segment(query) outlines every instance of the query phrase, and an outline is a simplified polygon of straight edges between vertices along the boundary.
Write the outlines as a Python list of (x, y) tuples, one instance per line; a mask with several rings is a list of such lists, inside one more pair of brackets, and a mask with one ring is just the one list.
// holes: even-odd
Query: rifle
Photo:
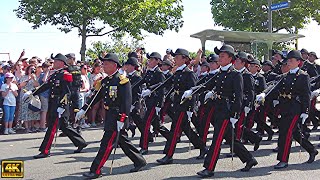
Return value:
[(192, 87), (191, 89), (193, 90), (192, 94), (188, 97), (185, 97), (182, 101), (181, 99), (180, 105), (187, 101), (188, 99), (190, 100), (194, 94), (198, 92), (201, 88), (205, 87), (206, 85), (207, 84), (216, 77), (219, 73), (217, 73), (213, 76), (207, 81), (197, 86)]

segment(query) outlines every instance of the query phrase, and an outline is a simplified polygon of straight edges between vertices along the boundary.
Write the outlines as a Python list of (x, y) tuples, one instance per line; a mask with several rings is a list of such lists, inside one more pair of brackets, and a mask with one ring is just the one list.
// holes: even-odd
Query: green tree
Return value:
[(113, 40), (104, 42), (100, 41), (94, 42), (92, 44), (92, 48), (87, 49), (86, 55), (88, 59), (96, 59), (103, 52), (113, 52), (117, 54), (119, 58), (120, 61), (123, 62), (127, 60), (129, 56), (127, 56), (129, 52), (134, 51), (139, 47), (143, 47), (144, 44), (139, 40), (134, 38), (128, 38), (117, 36), (116, 37), (112, 37), (112, 39)]
[(19, 0), (20, 4), (18, 8), (14, 10), (18, 18), (21, 18), (33, 24), (32, 28), (36, 29), (43, 25), (48, 24), (56, 26), (63, 32), (67, 33), (74, 29), (78, 29), (78, 34), (82, 39), (80, 54), (81, 54), (81, 60), (85, 60), (86, 44), (87, 37), (97, 36), (112, 35), (119, 32), (125, 32), (136, 38), (141, 38), (142, 30), (155, 34), (162, 35), (166, 29), (178, 31), (183, 26), (182, 15), (183, 7), (180, 0), (164, 0), (160, 1), (156, 0), (99, 0)]
[[(268, 18), (268, 0), (212, 0), (210, 4), (212, 5), (211, 10), (215, 24), (224, 27), (228, 30), (243, 31), (268, 32), (268, 26), (267, 22)], [(300, 29), (304, 28), (310, 21), (311, 19), (315, 20), (320, 23), (320, 0), (291, 0), (290, 8), (272, 12), (273, 21), (272, 24), (273, 27), (272, 32), (278, 32), (281, 30), (285, 30), (289, 33), (296, 33)], [(258, 46), (259, 55), (263, 55), (267, 52), (265, 44), (259, 43)], [(281, 48), (286, 47), (287, 43), (274, 44), (275, 48)], [(273, 0), (272, 3), (278, 3), (284, 0)]]

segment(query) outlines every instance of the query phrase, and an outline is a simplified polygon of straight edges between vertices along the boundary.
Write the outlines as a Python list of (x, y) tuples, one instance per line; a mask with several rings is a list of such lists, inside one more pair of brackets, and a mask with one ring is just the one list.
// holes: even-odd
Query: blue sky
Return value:
[[(16, 17), (13, 9), (17, 8), (19, 4), (18, 0), (0, 0), (0, 22), (2, 26), (0, 30), (0, 53), (10, 53), (11, 59), (15, 61), (19, 56), (22, 50), (25, 49), (27, 57), (37, 56), (41, 58), (47, 57), (52, 53), (67, 53), (74, 52), (79, 59), (81, 54), (79, 54), (81, 41), (75, 30), (67, 34), (60, 32), (55, 26), (45, 25), (34, 31), (31, 27), (32, 25), (25, 21)], [(185, 10), (183, 13), (184, 26), (180, 29), (179, 33), (172, 31), (166, 31), (163, 36), (157, 36), (152, 34), (148, 34), (144, 41), (147, 52), (157, 51), (163, 55), (167, 48), (184, 48), (190, 51), (197, 51), (201, 46), (200, 40), (189, 37), (192, 34), (207, 29), (216, 29), (220, 30), (223, 28), (214, 26), (214, 22), (210, 10), (210, 0), (183, 0)], [(318, 44), (317, 40), (320, 40), (320, 27), (316, 22), (312, 22), (304, 29), (299, 32), (307, 37), (299, 40), (299, 48), (306, 48), (310, 51), (314, 51), (320, 54), (320, 47)], [(108, 40), (108, 37), (96, 37), (87, 39), (87, 47), (90, 47), (91, 42), (100, 40), (104, 41)], [(206, 46), (207, 49), (212, 50), (216, 46), (221, 45), (221, 42), (217, 42), (207, 41)], [(8, 60), (8, 56), (4, 55), (0, 55), (0, 60)]]

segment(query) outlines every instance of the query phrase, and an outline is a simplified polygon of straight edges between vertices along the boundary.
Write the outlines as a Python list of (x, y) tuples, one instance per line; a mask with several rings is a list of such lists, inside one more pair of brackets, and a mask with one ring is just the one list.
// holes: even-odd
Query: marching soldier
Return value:
[(118, 72), (118, 70), (121, 66), (117, 55), (113, 53), (109, 53), (103, 58), (99, 57), (103, 62), (104, 71), (108, 75), (101, 81), (101, 85), (98, 90), (94, 91), (92, 96), (76, 115), (77, 120), (84, 116), (86, 111), (103, 98), (104, 108), (106, 112), (104, 132), (98, 153), (93, 162), (90, 168), (90, 171), (83, 174), (86, 178), (97, 178), (101, 176), (101, 169), (109, 157), (113, 148), (115, 148), (119, 145), (123, 151), (134, 163), (134, 168), (129, 171), (132, 172), (136, 172), (146, 165), (146, 161), (135, 146), (128, 139), (125, 134), (125, 130), (128, 126), (128, 115), (130, 112), (130, 107), (132, 103), (131, 85), (128, 78)]
[[(156, 123), (153, 121), (159, 121), (159, 118), (156, 116), (159, 116), (163, 101), (164, 93), (164, 89), (156, 87), (162, 84), (165, 79), (164, 74), (160, 70), (158, 66), (161, 60), (161, 56), (158, 52), (154, 52), (149, 55), (147, 53), (149, 71), (148, 70), (143, 78), (138, 85), (146, 84), (146, 89), (141, 92), (141, 97), (145, 98), (146, 110), (147, 108), (145, 115), (143, 119), (143, 124), (142, 131), (140, 139), (140, 143), (139, 145), (141, 148), (140, 152), (144, 155), (148, 153), (149, 140), (150, 130), (150, 125)], [(168, 138), (169, 134), (169, 130), (163, 127), (155, 130), (160, 133), (163, 137)], [(152, 92), (154, 88), (157, 88), (154, 92)]]
[(57, 71), (51, 76), (46, 83), (45, 83), (32, 94), (37, 95), (49, 89), (50, 89), (49, 105), (48, 118), (48, 128), (45, 135), (44, 139), (41, 145), (39, 151), (42, 152), (38, 155), (34, 156), (35, 159), (41, 158), (45, 158), (50, 156), (50, 150), (55, 134), (59, 128), (73, 143), (78, 149), (73, 152), (79, 153), (88, 145), (78, 132), (73, 129), (68, 123), (68, 121), (70, 114), (70, 91), (72, 80), (72, 74), (68, 70), (68, 68), (65, 68), (67, 64), (67, 58), (63, 55), (59, 53), (55, 57), (51, 57), (54, 61), (53, 68)]
[(246, 65), (249, 61), (250, 64), (256, 60), (248, 61), (247, 54), (248, 53), (243, 52), (239, 52), (236, 56), (236, 61), (235, 59), (234, 67), (237, 72), (240, 72), (243, 78), (243, 98), (242, 105), (238, 122), (236, 124), (235, 133), (236, 131), (236, 136), (237, 140), (241, 141), (243, 135), (243, 139), (249, 140), (253, 145), (254, 143), (254, 151), (255, 151), (259, 148), (262, 138), (257, 134), (250, 130), (253, 127), (250, 125), (250, 121), (244, 121), (246, 120), (250, 120), (250, 118), (247, 118), (253, 106), (253, 103), (255, 95), (255, 83), (254, 85), (255, 80), (252, 74), (247, 70)]
[(263, 62), (262, 65), (262, 70), (264, 73), (263, 75), (265, 78), (266, 83), (268, 83), (275, 80), (278, 75), (279, 74), (277, 74), (272, 71), (274, 68), (274, 66), (271, 61), (267, 60)]
[(214, 170), (220, 153), (222, 140), (225, 139), (235, 153), (246, 166), (240, 171), (248, 171), (254, 166), (258, 164), (258, 163), (249, 151), (245, 147), (242, 143), (235, 138), (234, 129), (235, 125), (238, 120), (242, 105), (243, 95), (243, 79), (240, 73), (235, 71), (232, 62), (234, 59), (234, 48), (229, 45), (224, 45), (219, 49), (215, 47), (215, 51), (219, 56), (220, 72), (219, 72), (215, 81), (214, 99), (216, 106), (216, 112), (213, 118), (215, 130), (212, 143), (205, 159), (204, 164), (205, 169), (197, 173), (200, 177), (210, 177), (214, 175)]
[(132, 104), (130, 110), (130, 116), (129, 118), (133, 121), (130, 121), (129, 129), (132, 133), (132, 137), (136, 136), (135, 135), (136, 124), (141, 133), (142, 132), (142, 120), (140, 116), (140, 109), (141, 107), (139, 94), (141, 93), (141, 86), (136, 85), (142, 80), (141, 76), (138, 75), (137, 70), (139, 67), (138, 59), (134, 57), (129, 57), (127, 61), (124, 64), (127, 76), (128, 77), (131, 84), (132, 94)]
[(200, 109), (198, 113), (200, 124), (199, 135), (203, 142), (206, 144), (207, 140), (207, 136), (209, 131), (210, 126), (210, 122), (214, 127), (213, 120), (212, 122), (215, 111), (215, 106), (214, 102), (205, 94), (210, 90), (214, 88), (214, 87), (212, 82), (215, 81), (215, 77), (219, 70), (220, 65), (218, 63), (218, 58), (220, 58), (216, 55), (210, 55), (207, 60), (209, 64), (210, 70), (208, 74), (203, 80), (198, 82), (197, 85), (202, 85), (200, 84), (206, 83), (206, 85), (203, 89), (199, 91), (200, 97), (199, 95), (200, 106), (203, 106), (203, 113), (200, 107), (199, 109)]
[(276, 64), (273, 64), (274, 66), (273, 72), (280, 75), (281, 73), (282, 75), (281, 68), (281, 64), (284, 58), (284, 56), (282, 52), (278, 50), (273, 50), (273, 57), (274, 59), (272, 60), (276, 62)]
[(304, 60), (303, 65), (300, 69), (306, 72), (307, 72), (310, 77), (314, 77), (318, 75), (316, 66), (314, 64), (310, 63), (309, 59), (308, 61), (309, 56), (309, 52), (305, 49), (301, 49), (301, 52), (300, 50), (303, 60)]
[[(279, 99), (280, 103), (279, 104), (281, 111), (281, 118), (279, 126), (278, 152), (277, 159), (279, 163), (273, 167), (276, 169), (280, 169), (288, 167), (288, 162), (291, 146), (292, 140), (292, 136), (309, 154), (309, 158), (307, 163), (312, 163), (318, 153), (318, 152), (310, 142), (297, 130), (297, 126), (299, 118), (301, 118), (301, 122), (303, 125), (308, 117), (308, 112), (310, 100), (310, 87), (309, 78), (308, 74), (303, 71), (299, 68), (299, 64), (303, 61), (301, 54), (299, 51), (294, 50), (289, 52), (287, 58), (288, 58), (287, 65), (290, 70), (288, 73), (282, 75), (279, 83), (271, 90), (270, 95), (272, 99)], [(262, 93), (257, 96), (256, 100), (261, 101), (265, 99), (265, 95), (266, 94)]]
[(181, 100), (185, 97), (189, 97), (192, 92), (190, 93), (185, 92), (196, 85), (196, 78), (193, 72), (187, 67), (186, 62), (190, 59), (188, 50), (183, 49), (177, 49), (173, 55), (174, 56), (175, 64), (177, 67), (176, 71), (173, 76), (172, 81), (166, 81), (169, 83), (173, 84), (174, 90), (174, 95), (173, 108), (175, 111), (175, 116), (171, 125), (170, 134), (169, 138), (167, 140), (164, 151), (166, 155), (162, 158), (157, 160), (160, 165), (169, 164), (173, 162), (173, 155), (176, 147), (177, 141), (183, 131), (189, 139), (196, 149), (200, 149), (200, 154), (196, 159), (203, 159), (206, 153), (206, 149), (204, 143), (200, 139), (196, 133), (191, 129), (190, 124), (193, 112), (194, 100), (192, 97), (185, 102), (181, 104)]
[[(255, 88), (255, 95), (262, 93), (267, 87), (266, 84), (265, 78), (262, 74), (258, 73), (260, 72), (260, 61), (256, 60), (249, 62), (249, 70), (252, 74), (254, 79)], [(268, 134), (268, 139), (266, 140), (271, 140), (274, 133), (272, 130), (272, 128), (266, 124), (266, 114), (264, 105), (260, 105), (256, 111), (255, 121), (257, 122), (257, 130), (260, 135), (263, 135), (265, 130)]]

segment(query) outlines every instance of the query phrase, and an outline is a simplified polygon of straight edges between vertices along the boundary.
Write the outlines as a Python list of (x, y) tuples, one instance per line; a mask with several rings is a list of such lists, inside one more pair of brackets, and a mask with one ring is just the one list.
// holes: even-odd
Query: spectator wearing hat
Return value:
[(26, 69), (26, 71), (25, 75), (21, 77), (21, 78), (18, 82), (18, 86), (21, 90), (20, 95), (20, 99), (19, 110), (18, 121), (23, 121), (25, 126), (25, 132), (28, 133), (35, 132), (36, 130), (34, 123), (39, 120), (40, 120), (40, 114), (39, 112), (35, 112), (29, 109), (28, 107), (28, 103), (22, 103), (22, 97), (24, 96), (25, 92), (35, 90), (39, 85), (38, 79), (37, 78), (35, 74), (36, 68), (34, 65), (29, 65)]
[(4, 128), (5, 126), (4, 133), (6, 135), (11, 134), (15, 134), (15, 131), (13, 131), (12, 126), (14, 118), (15, 109), (16, 105), (16, 98), (18, 95), (18, 91), (17, 93), (18, 88), (16, 84), (14, 82), (13, 84), (14, 75), (11, 73), (6, 73), (4, 77), (5, 77), (5, 84), (2, 84), (1, 87), (1, 91), (0, 89), (3, 98), (4, 98), (3, 104), (4, 116)]
[(314, 77), (318, 75), (317, 69), (315, 65), (316, 64), (311, 63), (308, 59), (309, 59), (309, 52), (305, 49), (301, 49), (300, 53), (301, 53), (303, 61), (304, 62), (300, 62), (303, 64), (301, 68), (301, 70), (306, 71), (310, 77)]

